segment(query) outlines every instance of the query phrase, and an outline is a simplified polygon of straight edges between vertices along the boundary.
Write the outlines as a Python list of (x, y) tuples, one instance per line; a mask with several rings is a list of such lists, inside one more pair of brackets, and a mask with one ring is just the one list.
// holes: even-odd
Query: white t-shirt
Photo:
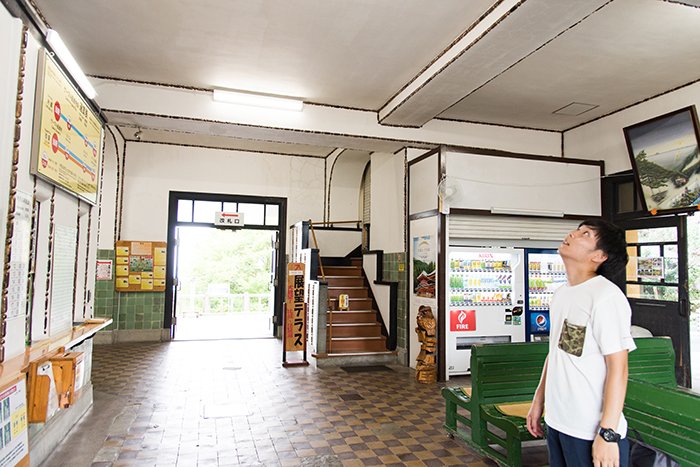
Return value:
[[(631, 310), (627, 299), (617, 286), (602, 276), (597, 276), (575, 286), (565, 285), (555, 291), (550, 308), (551, 326), (547, 375), (545, 389), (545, 420), (548, 425), (560, 432), (579, 439), (593, 440), (597, 434), (602, 412), (604, 385), (606, 374), (605, 356), (626, 349), (632, 352), (636, 347), (631, 336)], [(559, 343), (565, 319), (569, 324), (586, 328), (581, 356), (576, 356), (561, 349)], [(625, 437), (627, 429), (626, 419), (623, 414), (615, 431)]]

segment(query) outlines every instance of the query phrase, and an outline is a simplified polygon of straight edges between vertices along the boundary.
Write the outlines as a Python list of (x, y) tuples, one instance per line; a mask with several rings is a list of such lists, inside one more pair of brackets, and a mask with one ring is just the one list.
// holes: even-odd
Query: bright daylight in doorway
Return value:
[(175, 340), (193, 340), (272, 337), (272, 321), (274, 302), (274, 289), (271, 285), (272, 272), (271, 263), (274, 232), (267, 230), (222, 230), (206, 227), (179, 227), (178, 269), (177, 273), (179, 281), (176, 300), (176, 323)]

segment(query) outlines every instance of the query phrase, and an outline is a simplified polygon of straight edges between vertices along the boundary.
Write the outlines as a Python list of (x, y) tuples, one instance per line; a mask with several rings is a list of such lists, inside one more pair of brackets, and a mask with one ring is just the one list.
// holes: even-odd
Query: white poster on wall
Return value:
[(51, 290), (51, 312), (49, 324), (49, 333), (53, 336), (60, 333), (70, 331), (72, 327), (72, 320), (74, 293), (75, 265), (76, 261), (77, 228), (68, 226), (55, 225)]
[(6, 388), (0, 394), (0, 467), (10, 466), (14, 466), (22, 459), (28, 455), (29, 451), (27, 415), (27, 404), (26, 383), (24, 377), (14, 384)]
[(413, 236), (412, 263), (412, 286), (413, 294), (419, 297), (434, 298), (436, 293), (436, 277), (437, 251), (435, 247), (435, 235)]
[(410, 229), (409, 258), (411, 258), (409, 276), (411, 280), (411, 290), (409, 308), (409, 364), (411, 368), (416, 368), (416, 358), (420, 351), (421, 346), (416, 332), (418, 311), (421, 306), (429, 307), (436, 321), (437, 329), (441, 325), (438, 321), (438, 299), (436, 286), (438, 278), (437, 264), (438, 252), (437, 233), (439, 216), (434, 216), (410, 221)]
[(12, 245), (9, 272), (7, 307), (7, 321), (23, 317), (26, 313), (28, 272), (31, 241), (31, 227), (33, 200), (33, 195), (17, 191), (15, 199), (15, 209), (13, 227)]

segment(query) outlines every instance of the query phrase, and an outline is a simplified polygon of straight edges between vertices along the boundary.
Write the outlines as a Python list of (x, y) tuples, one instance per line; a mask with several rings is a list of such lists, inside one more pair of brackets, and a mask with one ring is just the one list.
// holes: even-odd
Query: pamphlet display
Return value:
[(119, 292), (161, 292), (165, 290), (167, 246), (166, 242), (116, 241), (114, 270), (115, 278), (115, 290)]

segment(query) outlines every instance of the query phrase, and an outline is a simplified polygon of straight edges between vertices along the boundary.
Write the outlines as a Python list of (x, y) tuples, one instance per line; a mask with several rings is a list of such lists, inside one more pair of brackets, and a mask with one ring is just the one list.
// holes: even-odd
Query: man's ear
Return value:
[(602, 250), (598, 249), (594, 251), (592, 257), (591, 255), (591, 260), (599, 266), (608, 259), (608, 257)]

